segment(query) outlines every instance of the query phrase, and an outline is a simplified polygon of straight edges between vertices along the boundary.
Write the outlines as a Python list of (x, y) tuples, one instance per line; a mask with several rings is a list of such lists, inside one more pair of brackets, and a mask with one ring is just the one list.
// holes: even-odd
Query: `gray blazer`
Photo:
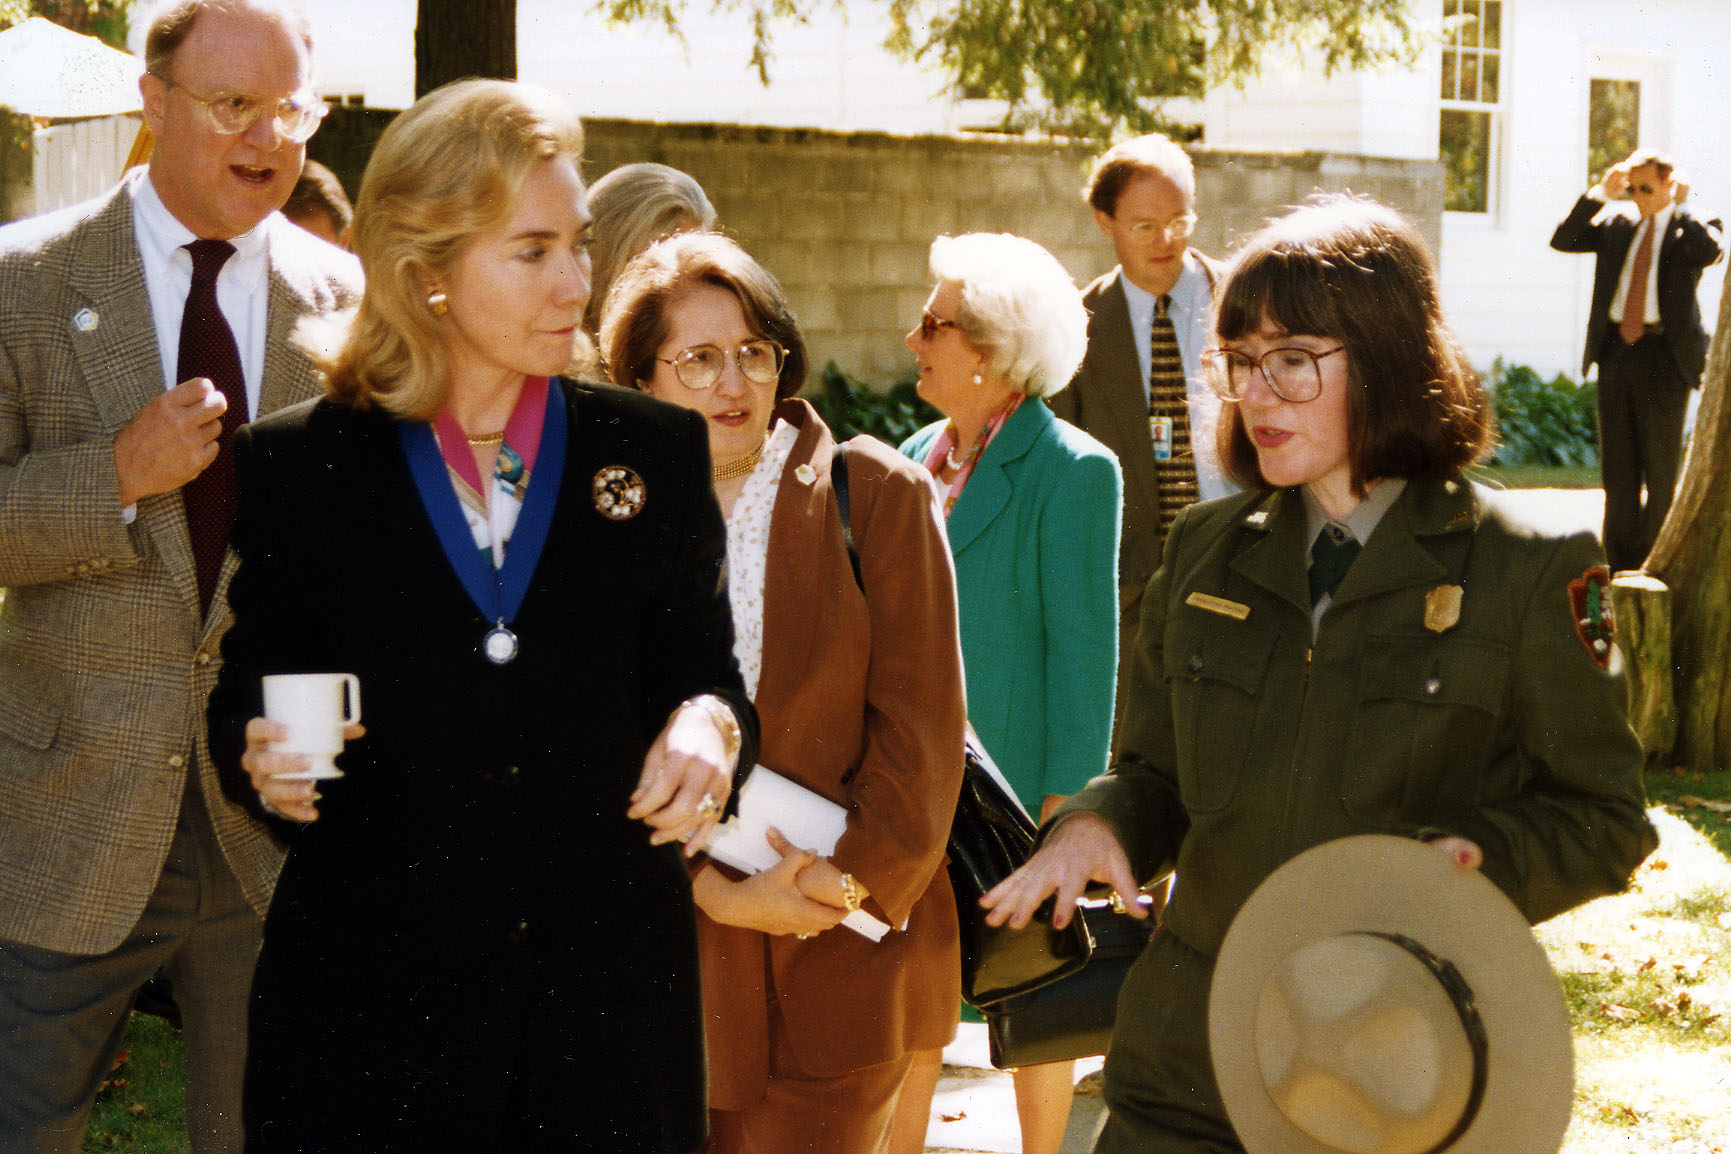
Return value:
[[(201, 613), (180, 492), (144, 498), (131, 525), (123, 523), (112, 453), (113, 437), (163, 389), (164, 376), (133, 225), (131, 197), (119, 186), (90, 203), (0, 229), (0, 505), (0, 582), (7, 590), (0, 612), (0, 938), (65, 953), (100, 953), (116, 948), (135, 924), (161, 874), (189, 773), (196, 774), (223, 852), (249, 899), (263, 913), (280, 863), (281, 850), (262, 826), (223, 796), (209, 763), (203, 712), (218, 666), (217, 642), (229, 622), (225, 589), (235, 558), (229, 554), (209, 614)], [(274, 214), (265, 221), (270, 258), (266, 351), (260, 407), (265, 413), (315, 394), (320, 384), (310, 360), (288, 341), (301, 317), (338, 310), (359, 295), (358, 264)]]

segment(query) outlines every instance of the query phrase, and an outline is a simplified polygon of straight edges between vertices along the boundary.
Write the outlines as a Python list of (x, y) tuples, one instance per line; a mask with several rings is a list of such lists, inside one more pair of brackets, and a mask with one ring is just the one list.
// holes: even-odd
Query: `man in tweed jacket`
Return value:
[[(181, 488), (214, 460), (223, 396), (205, 379), (176, 381), (181, 316), (192, 278), (188, 241), (229, 240), (236, 249), (216, 279), (216, 296), (236, 341), (252, 416), (313, 395), (315, 369), (287, 340), (298, 320), (349, 304), (361, 279), (352, 258), (296, 229), (277, 213), (299, 174), (309, 128), (310, 39), (304, 17), (270, 0), (174, 0), (151, 21), (143, 89), (146, 119), (158, 140), (149, 168), (88, 205), (0, 229), (0, 585), (7, 589), (0, 613), (0, 1153), (78, 1151), (90, 1104), (114, 1057), (136, 989), (161, 967), (173, 978), (189, 1047), (188, 1125), (196, 1152), (236, 1150), (247, 988), (280, 851), (265, 829), (224, 798), (207, 757), (203, 714), (228, 616), (224, 588), (235, 557), (227, 555), (208, 609), (202, 608)], [(241, 107), (235, 96), (257, 97), (262, 114), (242, 130), (224, 132), (211, 106)]]

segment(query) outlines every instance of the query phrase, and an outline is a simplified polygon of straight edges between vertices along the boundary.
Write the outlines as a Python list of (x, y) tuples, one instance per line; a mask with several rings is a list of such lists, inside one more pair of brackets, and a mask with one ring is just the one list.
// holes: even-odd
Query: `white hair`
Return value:
[(1050, 252), (1031, 240), (1008, 234), (971, 233), (956, 237), (938, 237), (930, 248), (930, 269), (940, 282), (952, 282), (960, 289), (961, 303), (955, 320), (964, 338), (989, 355), (991, 370), (1013, 388), (1032, 396), (1047, 397), (1065, 388), (1081, 364), (1086, 346), (1087, 315), (1073, 278)]

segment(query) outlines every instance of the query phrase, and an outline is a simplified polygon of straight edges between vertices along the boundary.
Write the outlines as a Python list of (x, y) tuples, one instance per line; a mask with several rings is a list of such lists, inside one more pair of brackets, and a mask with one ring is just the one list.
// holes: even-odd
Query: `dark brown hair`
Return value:
[(600, 343), (610, 381), (616, 385), (638, 390), (653, 373), (656, 353), (670, 330), (668, 311), (680, 296), (697, 285), (708, 284), (727, 289), (739, 300), (747, 324), (758, 336), (777, 342), (786, 352), (775, 395), (778, 401), (796, 394), (803, 386), (808, 370), (807, 348), (778, 281), (733, 241), (717, 233), (687, 232), (659, 240), (631, 261), (610, 290), (601, 323)]
[[(1478, 458), (1491, 443), (1492, 423), (1488, 398), (1440, 311), (1434, 265), (1414, 226), (1396, 211), (1367, 198), (1337, 195), (1315, 201), (1264, 227), (1235, 255), (1216, 294), (1215, 337), (1225, 343), (1258, 331), (1265, 317), (1288, 333), (1338, 339), (1346, 349), (1348, 390), (1348, 441), (1354, 491), (1382, 477), (1449, 477)], [(1236, 403), (1226, 401), (1218, 428), (1219, 455), (1229, 475), (1243, 486), (1269, 490)]]

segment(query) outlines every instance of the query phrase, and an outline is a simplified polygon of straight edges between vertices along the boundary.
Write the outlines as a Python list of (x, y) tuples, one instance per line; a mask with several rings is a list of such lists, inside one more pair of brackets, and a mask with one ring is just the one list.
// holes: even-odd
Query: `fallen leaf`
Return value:
[(1642, 1015), (1639, 1011), (1629, 1007), (1613, 1003), (1600, 1003), (1600, 1011), (1606, 1017), (1619, 1021), (1631, 1021), (1638, 1020)]
[(1655, 957), (1650, 957), (1640, 965), (1635, 972), (1638, 974), (1644, 974), (1655, 968), (1658, 962)]
[(959, 1121), (967, 1117), (966, 1112), (960, 1112), (953, 1114), (939, 1114), (940, 1121), (947, 1123), (951, 1123)]
[(1706, 799), (1691, 795), (1684, 795), (1678, 798), (1678, 804), (1690, 808), (1704, 808), (1717, 813), (1731, 814), (1731, 802), (1714, 799)]

